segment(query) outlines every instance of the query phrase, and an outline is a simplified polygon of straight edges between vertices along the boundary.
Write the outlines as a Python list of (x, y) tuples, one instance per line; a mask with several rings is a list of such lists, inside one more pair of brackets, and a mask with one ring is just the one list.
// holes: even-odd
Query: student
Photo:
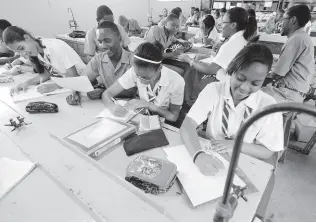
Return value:
[[(211, 83), (205, 87), (192, 107), (182, 125), (180, 132), (183, 141), (191, 156), (193, 157), (197, 151), (202, 150), (196, 130), (199, 125), (208, 119), (206, 130), (207, 137), (211, 140), (212, 148), (215, 152), (224, 153), (226, 152), (231, 153), (237, 131), (242, 123), (246, 120), (249, 115), (266, 107), (276, 103), (275, 99), (260, 90), (261, 87), (270, 69), (273, 61), (273, 57), (271, 52), (266, 46), (259, 44), (250, 44), (240, 51), (228, 67), (227, 73), (231, 78), (221, 82)], [(259, 120), (249, 128), (245, 137), (242, 152), (250, 156), (263, 160), (267, 160), (271, 158), (274, 152), (278, 152), (283, 150), (283, 122), (281, 113), (275, 113)], [(203, 157), (208, 156), (208, 154), (204, 153), (196, 156), (196, 163), (202, 172), (204, 171)]]
[(200, 25), (200, 29), (196, 35), (191, 39), (192, 42), (197, 43), (202, 43), (205, 45), (212, 45), (219, 40), (219, 35), (215, 27), (215, 21), (212, 15), (206, 15), (202, 21)]
[[(145, 36), (145, 41), (151, 42), (152, 43), (159, 42), (164, 48), (165, 49), (169, 47), (172, 43), (178, 42), (186, 44), (188, 42), (180, 39), (176, 39), (174, 35), (178, 32), (179, 28), (179, 23), (180, 23), (179, 19), (176, 15), (172, 14), (170, 14), (167, 18), (167, 23), (166, 25), (162, 27), (156, 26), (152, 26)], [(176, 57), (181, 54), (178, 52), (173, 52), (171, 53), (164, 53), (164, 59), (172, 58)]]
[(4, 19), (0, 19), (0, 65), (4, 65), (4, 64), (13, 62), (15, 59), (19, 58), (19, 55), (15, 55), (10, 49), (9, 50), (5, 44), (4, 44), (2, 36), (4, 31), (7, 27), (11, 26), (11, 23)]
[(163, 9), (162, 10), (161, 14), (160, 14), (158, 19), (154, 20), (151, 21), (150, 26), (154, 25), (158, 25), (160, 21), (167, 17), (168, 15), (168, 9), (165, 8)]
[[(84, 48), (84, 52), (87, 56), (87, 60), (90, 61), (93, 56), (97, 53), (104, 51), (100, 45), (96, 37), (96, 33), (97, 25), (96, 26), (89, 30), (86, 35)], [(100, 5), (102, 6), (99, 6), (96, 13), (97, 17), (96, 21), (97, 20), (98, 24), (102, 22), (103, 21), (109, 21), (114, 22), (114, 18), (113, 13), (110, 8), (104, 5)], [(121, 25), (117, 25), (120, 32), (120, 34), (122, 38), (123, 47), (128, 50), (128, 46), (131, 42), (127, 34), (124, 29)]]
[[(176, 15), (180, 20), (182, 13), (182, 9), (178, 7), (173, 9), (172, 9), (170, 13), (171, 14)], [(167, 22), (167, 17), (165, 17), (165, 18), (161, 20), (158, 24), (159, 27), (163, 27), (166, 26)]]
[(271, 16), (267, 21), (263, 29), (264, 32), (269, 33), (280, 33), (280, 31), (282, 24), (282, 19), (284, 14), (284, 10), (283, 9), (279, 9), (276, 14), (276, 16)]
[(121, 15), (120, 17), (119, 15), (118, 21), (119, 25), (120, 25), (124, 28), (126, 33), (128, 33), (129, 36), (133, 36), (134, 35), (138, 36), (140, 35), (142, 31), (138, 23), (135, 19), (127, 19), (125, 16)]
[(271, 83), (263, 90), (274, 97), (279, 102), (303, 102), (305, 95), (310, 90), (310, 76), (314, 75), (314, 66), (315, 62), (314, 57), (314, 46), (310, 36), (305, 32), (304, 27), (311, 17), (311, 15), (308, 6), (304, 5), (296, 5), (287, 10), (283, 17), (283, 22), (280, 35), (289, 37), (282, 49), (280, 56), (275, 66), (273, 67), (271, 76), (277, 81), (272, 85)]
[[(127, 113), (126, 107), (133, 110), (141, 108), (145, 108), (149, 113), (158, 115), (165, 118), (168, 122), (174, 122), (177, 120), (181, 106), (183, 102), (184, 80), (179, 74), (161, 65), (163, 57), (162, 53), (163, 49), (162, 45), (158, 42), (154, 44), (147, 42), (143, 43), (136, 49), (132, 68), (129, 70), (121, 77), (107, 90), (103, 94), (103, 101), (114, 115), (121, 116)], [(138, 88), (140, 99), (136, 99), (129, 101), (125, 107), (118, 106), (111, 100), (125, 89), (129, 89), (136, 86)]]
[[(50, 75), (55, 75), (69, 77), (74, 77), (79, 75), (82, 71), (85, 65), (77, 53), (65, 42), (57, 39), (42, 39), (36, 38), (22, 28), (15, 26), (10, 26), (3, 32), (3, 39), (8, 48), (15, 52), (19, 53), (22, 56), (28, 56), (39, 75), (19, 84), (11, 89), (11, 93), (18, 92), (22, 90), (26, 90), (30, 85), (37, 85), (50, 79)], [(50, 92), (59, 88), (55, 83), (50, 84), (42, 84), (37, 88), (40, 93)]]
[[(210, 64), (199, 62), (198, 60), (192, 59), (186, 55), (180, 55), (179, 58), (182, 61), (189, 63), (193, 69), (188, 77), (185, 77), (187, 85), (188, 90), (186, 90), (186, 102), (190, 107), (194, 102), (198, 95), (205, 86), (207, 84), (214, 80), (214, 74), (218, 80), (222, 80), (226, 78), (225, 71), (228, 67), (229, 64), (238, 53), (247, 45), (249, 41), (254, 41), (253, 35), (256, 31), (257, 27), (256, 19), (253, 17), (249, 17), (247, 12), (244, 8), (236, 7), (227, 11), (227, 12), (223, 18), (223, 26), (222, 37), (228, 39), (221, 47), (211, 63)], [(190, 88), (193, 78), (197, 75), (202, 80), (199, 84), (199, 86), (192, 87)]]
[(199, 8), (195, 8), (194, 11), (194, 15), (193, 15), (190, 17), (188, 19), (186, 23), (186, 25), (199, 25), (200, 13), (200, 12)]
[[(103, 84), (107, 89), (119, 78), (128, 70), (132, 67), (133, 54), (132, 53), (123, 49), (122, 44), (122, 38), (120, 35), (119, 29), (115, 23), (108, 21), (102, 21), (98, 26), (96, 31), (96, 35), (98, 40), (100, 44), (106, 51), (95, 55), (90, 61), (83, 71), (81, 76), (87, 76), (91, 83)], [(75, 92), (67, 97), (67, 102), (71, 105), (78, 105), (81, 99), (79, 92)], [(124, 97), (133, 97), (135, 94), (135, 89), (129, 89), (119, 96)]]

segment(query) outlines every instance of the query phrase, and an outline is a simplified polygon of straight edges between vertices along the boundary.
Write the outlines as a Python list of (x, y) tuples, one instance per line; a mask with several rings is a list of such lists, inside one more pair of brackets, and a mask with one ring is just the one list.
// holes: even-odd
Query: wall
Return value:
[(137, 19), (141, 25), (147, 25), (147, 15), (149, 12), (149, 7), (153, 8), (153, 17), (156, 18), (163, 8), (167, 8), (169, 11), (173, 8), (179, 6), (187, 15), (191, 6), (200, 7), (200, 0), (188, 0), (184, 2), (160, 2), (156, 0), (1, 0), (0, 14), (2, 18), (6, 19), (12, 23), (26, 29), (35, 35), (49, 37), (62, 33), (69, 33), (70, 31), (68, 20), (72, 19), (71, 14), (67, 12), (68, 7), (72, 8), (75, 18), (79, 25), (79, 30), (87, 30), (96, 23), (95, 17), (97, 6), (104, 4), (111, 8), (116, 18), (120, 15), (125, 15), (129, 17)]

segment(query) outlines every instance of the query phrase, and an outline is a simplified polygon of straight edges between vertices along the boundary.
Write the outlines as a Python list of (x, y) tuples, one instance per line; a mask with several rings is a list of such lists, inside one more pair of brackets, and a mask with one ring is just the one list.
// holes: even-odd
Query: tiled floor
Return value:
[(279, 164), (276, 174), (276, 182), (267, 213), (268, 218), (270, 215), (271, 220), (280, 222), (285, 221), (299, 221), (303, 222), (312, 221), (316, 221), (316, 147), (315, 145), (311, 152), (308, 156), (300, 154), (294, 151), (289, 150), (284, 164)]

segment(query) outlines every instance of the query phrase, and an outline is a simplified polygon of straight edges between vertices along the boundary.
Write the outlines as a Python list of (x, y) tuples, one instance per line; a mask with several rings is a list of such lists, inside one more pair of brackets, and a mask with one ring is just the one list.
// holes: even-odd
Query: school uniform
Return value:
[(61, 40), (57, 39), (46, 39), (45, 38), (41, 39), (42, 46), (44, 46), (43, 51), (44, 51), (44, 55), (43, 56), (39, 54), (38, 53), (38, 57), (41, 62), (51, 74), (56, 75), (64, 75), (66, 74), (66, 70), (74, 66), (75, 66), (79, 75), (81, 73), (85, 66), (84, 62), (82, 61), (80, 57), (68, 44)]
[[(89, 30), (86, 34), (85, 40), (84, 51), (85, 54), (93, 56), (94, 55), (97, 53), (101, 53), (102, 52), (100, 44), (97, 39), (96, 32), (97, 28), (97, 24), (96, 26)], [(118, 24), (116, 24), (122, 38), (123, 45), (126, 49), (131, 42), (128, 35), (122, 26)]]
[(169, 110), (170, 104), (177, 105), (181, 106), (183, 102), (184, 92), (184, 80), (179, 74), (172, 70), (168, 68), (163, 66), (161, 72), (161, 76), (159, 80), (153, 88), (149, 85), (142, 84), (136, 74), (133, 68), (129, 69), (123, 76), (117, 80), (124, 89), (129, 89), (133, 87), (137, 86), (139, 93), (140, 98), (153, 103), (157, 106)]
[(306, 33), (303, 27), (295, 32), (287, 41), (284, 45), (281, 51), (279, 59), (275, 66), (274, 66), (271, 71), (282, 77), (273, 85), (270, 84), (262, 90), (271, 95), (279, 102), (303, 102), (304, 98), (304, 94), (308, 92), (310, 88), (311, 81), (310, 77), (314, 75), (314, 66), (315, 62), (314, 55), (314, 46), (310, 36)]
[[(216, 29), (215, 26), (211, 31), (208, 36), (208, 39), (211, 39), (216, 42), (219, 40), (219, 34)], [(201, 30), (200, 29), (194, 37), (194, 39), (199, 40), (197, 41), (202, 41), (203, 37)]]
[(176, 42), (177, 40), (174, 35), (168, 36), (166, 34), (165, 29), (166, 29), (163, 25), (163, 27), (156, 26), (152, 26), (148, 31), (146, 34), (145, 39), (145, 41), (149, 42), (154, 43), (157, 41), (162, 44), (165, 49), (169, 47), (172, 43)]
[(89, 76), (99, 80), (98, 82), (104, 84), (106, 88), (108, 88), (119, 78), (127, 71), (132, 67), (133, 58), (133, 54), (123, 49), (122, 50), (122, 54), (120, 59), (115, 68), (112, 62), (110, 58), (109, 58), (107, 53), (101, 53), (96, 55), (91, 59), (86, 67), (82, 73), (82, 76)]
[[(254, 112), (276, 103), (275, 99), (260, 90), (250, 95), (249, 97), (242, 101), (235, 107), (233, 101), (230, 91), (230, 80), (224, 80), (226, 81), (212, 83), (206, 86), (199, 96), (187, 115), (199, 125), (208, 119), (206, 134), (208, 138), (218, 140), (231, 139), (235, 138), (237, 132), (241, 124)], [(252, 143), (256, 142), (261, 144), (273, 152), (278, 152), (283, 150), (283, 121), (281, 113), (276, 113), (264, 117), (251, 126), (245, 135), (244, 142), (248, 143)]]

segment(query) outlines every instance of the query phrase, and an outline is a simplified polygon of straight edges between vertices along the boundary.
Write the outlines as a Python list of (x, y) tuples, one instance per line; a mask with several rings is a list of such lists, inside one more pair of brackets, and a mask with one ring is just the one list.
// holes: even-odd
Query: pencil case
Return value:
[(151, 149), (168, 145), (169, 143), (162, 129), (157, 129), (159, 130), (154, 130), (134, 137), (129, 139), (124, 142), (123, 147), (125, 151), (127, 156), (129, 156)]
[(167, 192), (171, 188), (175, 181), (177, 174), (177, 168), (175, 164), (169, 161), (152, 157), (146, 156), (139, 156), (127, 167), (125, 180), (129, 182), (146, 193), (156, 194), (155, 195)]
[(173, 44), (166, 49), (165, 52), (165, 53), (178, 52), (183, 53), (187, 51), (192, 48), (193, 44), (185, 45), (181, 43), (177, 43)]
[(51, 103), (49, 102), (39, 101), (37, 102), (31, 102), (27, 104), (26, 109), (27, 112), (35, 114), (36, 113), (56, 113), (58, 112), (58, 108), (57, 104)]

